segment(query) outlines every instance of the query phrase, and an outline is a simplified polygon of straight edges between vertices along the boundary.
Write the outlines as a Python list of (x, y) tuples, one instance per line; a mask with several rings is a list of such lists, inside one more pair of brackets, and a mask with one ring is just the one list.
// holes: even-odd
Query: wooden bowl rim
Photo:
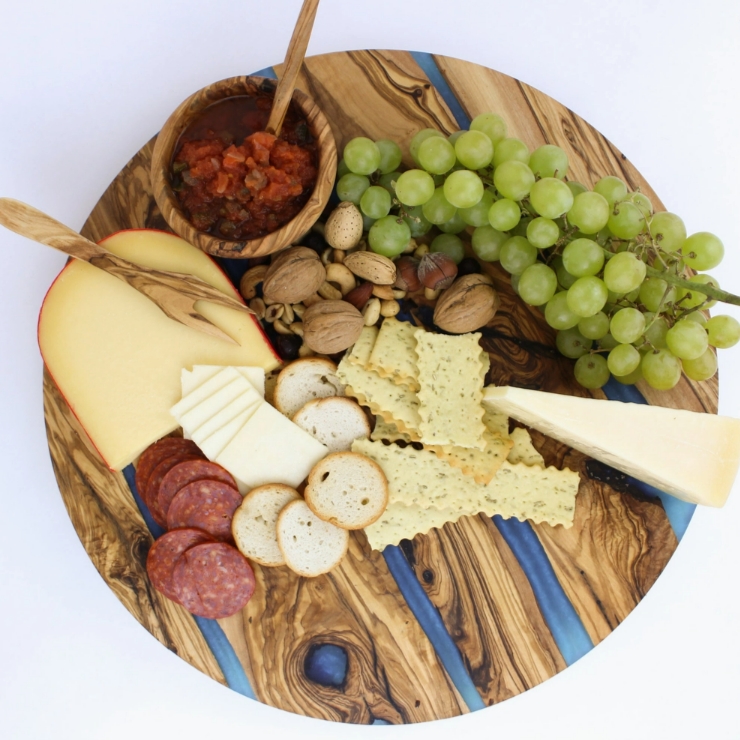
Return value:
[(303, 114), (317, 143), (318, 157), (318, 172), (313, 192), (299, 213), (276, 231), (254, 239), (237, 241), (221, 239), (196, 229), (184, 215), (170, 184), (169, 171), (174, 149), (181, 134), (198, 113), (214, 103), (232, 96), (252, 94), (257, 91), (274, 93), (277, 83), (275, 79), (253, 75), (225, 78), (199, 89), (183, 101), (168, 118), (156, 138), (152, 154), (151, 181), (155, 200), (167, 224), (177, 234), (201, 250), (215, 256), (240, 259), (266, 255), (281, 250), (310, 229), (322, 213), (333, 190), (337, 164), (336, 144), (328, 121), (314, 100), (300, 90), (295, 89), (292, 98)]

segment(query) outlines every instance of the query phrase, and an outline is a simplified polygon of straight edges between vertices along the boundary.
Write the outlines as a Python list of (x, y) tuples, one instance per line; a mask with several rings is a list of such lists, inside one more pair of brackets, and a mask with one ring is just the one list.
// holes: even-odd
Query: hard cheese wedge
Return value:
[[(181, 368), (201, 364), (225, 366), (256, 366), (270, 371), (279, 361), (252, 316), (205, 302), (196, 304), (199, 311), (238, 342), (233, 345), (184, 326), (166, 317), (154, 303), (120, 280), (84, 262), (73, 260), (63, 270), (45, 297), (39, 321), (39, 346), (50, 374), (108, 466), (120, 471), (149, 445), (179, 426), (168, 410), (181, 398)], [(237, 293), (217, 265), (207, 255), (179, 238), (163, 232), (137, 230), (121, 232), (101, 242), (110, 251), (144, 266), (196, 275), (232, 296)]]
[(723, 506), (732, 487), (740, 462), (740, 420), (708, 414), (644, 405), (575, 397), (509, 387), (485, 388), (483, 402), (485, 406), (506, 414), (602, 462), (688, 502), (718, 507)]

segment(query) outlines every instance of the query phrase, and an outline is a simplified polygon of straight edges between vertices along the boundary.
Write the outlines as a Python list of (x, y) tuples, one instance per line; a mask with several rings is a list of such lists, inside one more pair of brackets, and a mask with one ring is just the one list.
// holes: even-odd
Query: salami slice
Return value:
[(207, 480), (220, 481), (236, 489), (237, 485), (230, 473), (223, 467), (207, 460), (190, 460), (176, 465), (164, 476), (159, 488), (157, 506), (160, 513), (166, 518), (172, 501), (176, 494), (184, 487), (190, 483), (200, 480)]
[(201, 480), (189, 484), (180, 489), (170, 504), (167, 516), (167, 529), (194, 527), (205, 531), (217, 540), (232, 541), (231, 525), (234, 513), (244, 500), (237, 490), (224, 482), (211, 480)]
[(176, 602), (177, 598), (172, 583), (173, 569), (180, 556), (191, 547), (197, 545), (212, 541), (211, 537), (203, 531), (191, 528), (174, 530), (159, 537), (149, 550), (146, 566), (148, 574), (154, 588)]
[(176, 465), (182, 462), (204, 458), (196, 446), (196, 453), (190, 450), (178, 452), (163, 459), (154, 469), (149, 477), (143, 498), (152, 516), (160, 526), (166, 527), (166, 518), (158, 507), (158, 494), (161, 483), (165, 475)]
[(178, 560), (173, 571), (172, 584), (178, 600), (190, 612), (198, 616), (213, 619), (223, 618), (233, 615), (244, 607), (251, 597), (255, 587), (254, 573), (246, 558), (233, 547), (225, 543), (205, 543), (189, 548)]
[(151, 474), (155, 467), (170, 455), (183, 450), (191, 450), (194, 454), (201, 451), (192, 440), (186, 440), (181, 437), (164, 437), (148, 447), (141, 455), (137, 464), (135, 480), (139, 495), (144, 498), (148, 481)]

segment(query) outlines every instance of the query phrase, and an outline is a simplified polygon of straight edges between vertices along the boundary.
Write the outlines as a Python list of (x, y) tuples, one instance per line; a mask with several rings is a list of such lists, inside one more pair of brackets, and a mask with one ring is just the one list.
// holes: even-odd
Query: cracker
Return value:
[(382, 378), (374, 372), (364, 369), (358, 365), (353, 365), (343, 358), (338, 367), (337, 374), (345, 385), (347, 394), (356, 398), (360, 404), (368, 407), (387, 422), (394, 424), (398, 430), (406, 433), (414, 440), (418, 440), (420, 419), (418, 410), (419, 404), (416, 394), (405, 386), (395, 384), (390, 378)]
[(456, 521), (462, 516), (451, 509), (425, 509), (417, 505), (408, 506), (399, 503), (389, 505), (377, 521), (365, 528), (365, 533), (371, 548), (377, 550), (382, 550), (389, 545), (398, 545), (402, 539), (411, 539), (418, 534), (426, 534), (433, 528), (440, 528), (449, 521)]
[(529, 466), (538, 465), (544, 467), (544, 458), (534, 447), (529, 432), (523, 428), (517, 426), (509, 436), (513, 443), (511, 450), (508, 455), (508, 462), (512, 464), (523, 463)]
[(484, 414), (482, 418), (483, 423), (491, 432), (500, 434), (501, 436), (505, 438), (509, 437), (509, 417), (504, 413), (502, 413), (491, 410), (484, 406)]
[(367, 327), (366, 325), (362, 330), (359, 338), (345, 357), (348, 363), (366, 368), (379, 333), (377, 327), (373, 326)]
[(417, 340), (416, 353), (420, 389), (418, 393), (421, 437), (423, 443), (434, 445), (453, 445), (461, 447), (482, 449), (486, 446), (482, 436), (486, 428), (481, 420), (483, 415), (482, 398), (483, 379), (485, 375), (481, 349), (479, 345), (480, 333), (452, 336), (428, 333), (418, 329), (415, 334)]
[(442, 446), (429, 446), (428, 449), (432, 450), (438, 457), (454, 467), (460, 468), (465, 475), (472, 476), (477, 483), (486, 484), (494, 477), (507, 458), (515, 442), (487, 430), (482, 434), (485, 445), (483, 450), (446, 445)]
[(416, 355), (415, 349), (417, 341), (415, 337), (416, 327), (408, 322), (403, 322), (391, 317), (384, 320), (369, 358), (366, 368), (375, 371), (382, 377), (391, 378), (395, 383), (407, 385), (414, 391), (420, 389), (417, 378)]
[(391, 422), (387, 422), (380, 416), (376, 416), (376, 421), (374, 429), (370, 436), (372, 441), (386, 440), (392, 442), (402, 441), (408, 443), (412, 441), (410, 436), (406, 433), (401, 431)]

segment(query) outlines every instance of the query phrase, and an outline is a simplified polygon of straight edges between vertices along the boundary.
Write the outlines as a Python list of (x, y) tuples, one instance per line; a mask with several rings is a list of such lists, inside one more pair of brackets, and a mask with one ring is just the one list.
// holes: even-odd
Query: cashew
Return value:
[(342, 294), (339, 290), (329, 283), (325, 281), (322, 286), (319, 288), (318, 293), (321, 297), (327, 300), (341, 300)]
[(276, 319), (273, 323), (274, 328), (278, 334), (289, 335), (293, 334), (290, 328), (284, 324), (282, 320)]
[(392, 289), (393, 297), (393, 298), (397, 300), (401, 300), (405, 298), (407, 295), (407, 291), (402, 290), (393, 288), (395, 289)]
[(292, 306), (289, 304), (283, 304), (284, 308), (284, 312), (282, 318), (283, 323), (289, 325), (293, 323), (295, 316)]
[(249, 301), (249, 307), (254, 311), (257, 318), (262, 319), (265, 317), (266, 305), (263, 299), (259, 298), (254, 298)]
[(332, 263), (333, 253), (333, 248), (329, 247), (323, 251), (321, 255), (321, 261), (325, 267)]
[(398, 303), (394, 300), (383, 300), (380, 304), (380, 315), (384, 317), (392, 317), (399, 313), (400, 307)]
[(269, 323), (273, 323), (274, 322), (282, 317), (284, 310), (284, 304), (277, 304), (277, 303), (268, 307), (265, 314), (265, 321)]
[(346, 295), (356, 287), (355, 276), (348, 268), (341, 264), (334, 263), (327, 266), (326, 271), (326, 282), (337, 284), (342, 296)]
[(306, 308), (301, 302), (297, 304), (293, 304), (292, 307), (294, 313), (296, 317), (302, 318)]
[(418, 246), (414, 252), (414, 256), (418, 259), (429, 253), (429, 245), (423, 244)]
[(393, 300), (394, 297), (392, 288), (388, 285), (374, 285), (373, 287), (372, 294), (382, 300)]
[(371, 298), (366, 305), (363, 311), (364, 322), (365, 326), (373, 326), (378, 320), (380, 316), (381, 301), (377, 298)]
[(295, 322), (290, 325), (290, 329), (293, 334), (303, 337), (304, 335), (304, 328), (302, 322)]
[(424, 293), (425, 298), (430, 301), (436, 300), (439, 296), (442, 291), (440, 290), (436, 290), (428, 288), (425, 288)]
[(240, 293), (247, 301), (256, 297), (256, 286), (262, 282), (269, 266), (265, 265), (258, 265), (247, 270), (242, 277), (240, 283)]
[(317, 293), (303, 300), (303, 304), (306, 309), (315, 304), (319, 302), (324, 299)]

